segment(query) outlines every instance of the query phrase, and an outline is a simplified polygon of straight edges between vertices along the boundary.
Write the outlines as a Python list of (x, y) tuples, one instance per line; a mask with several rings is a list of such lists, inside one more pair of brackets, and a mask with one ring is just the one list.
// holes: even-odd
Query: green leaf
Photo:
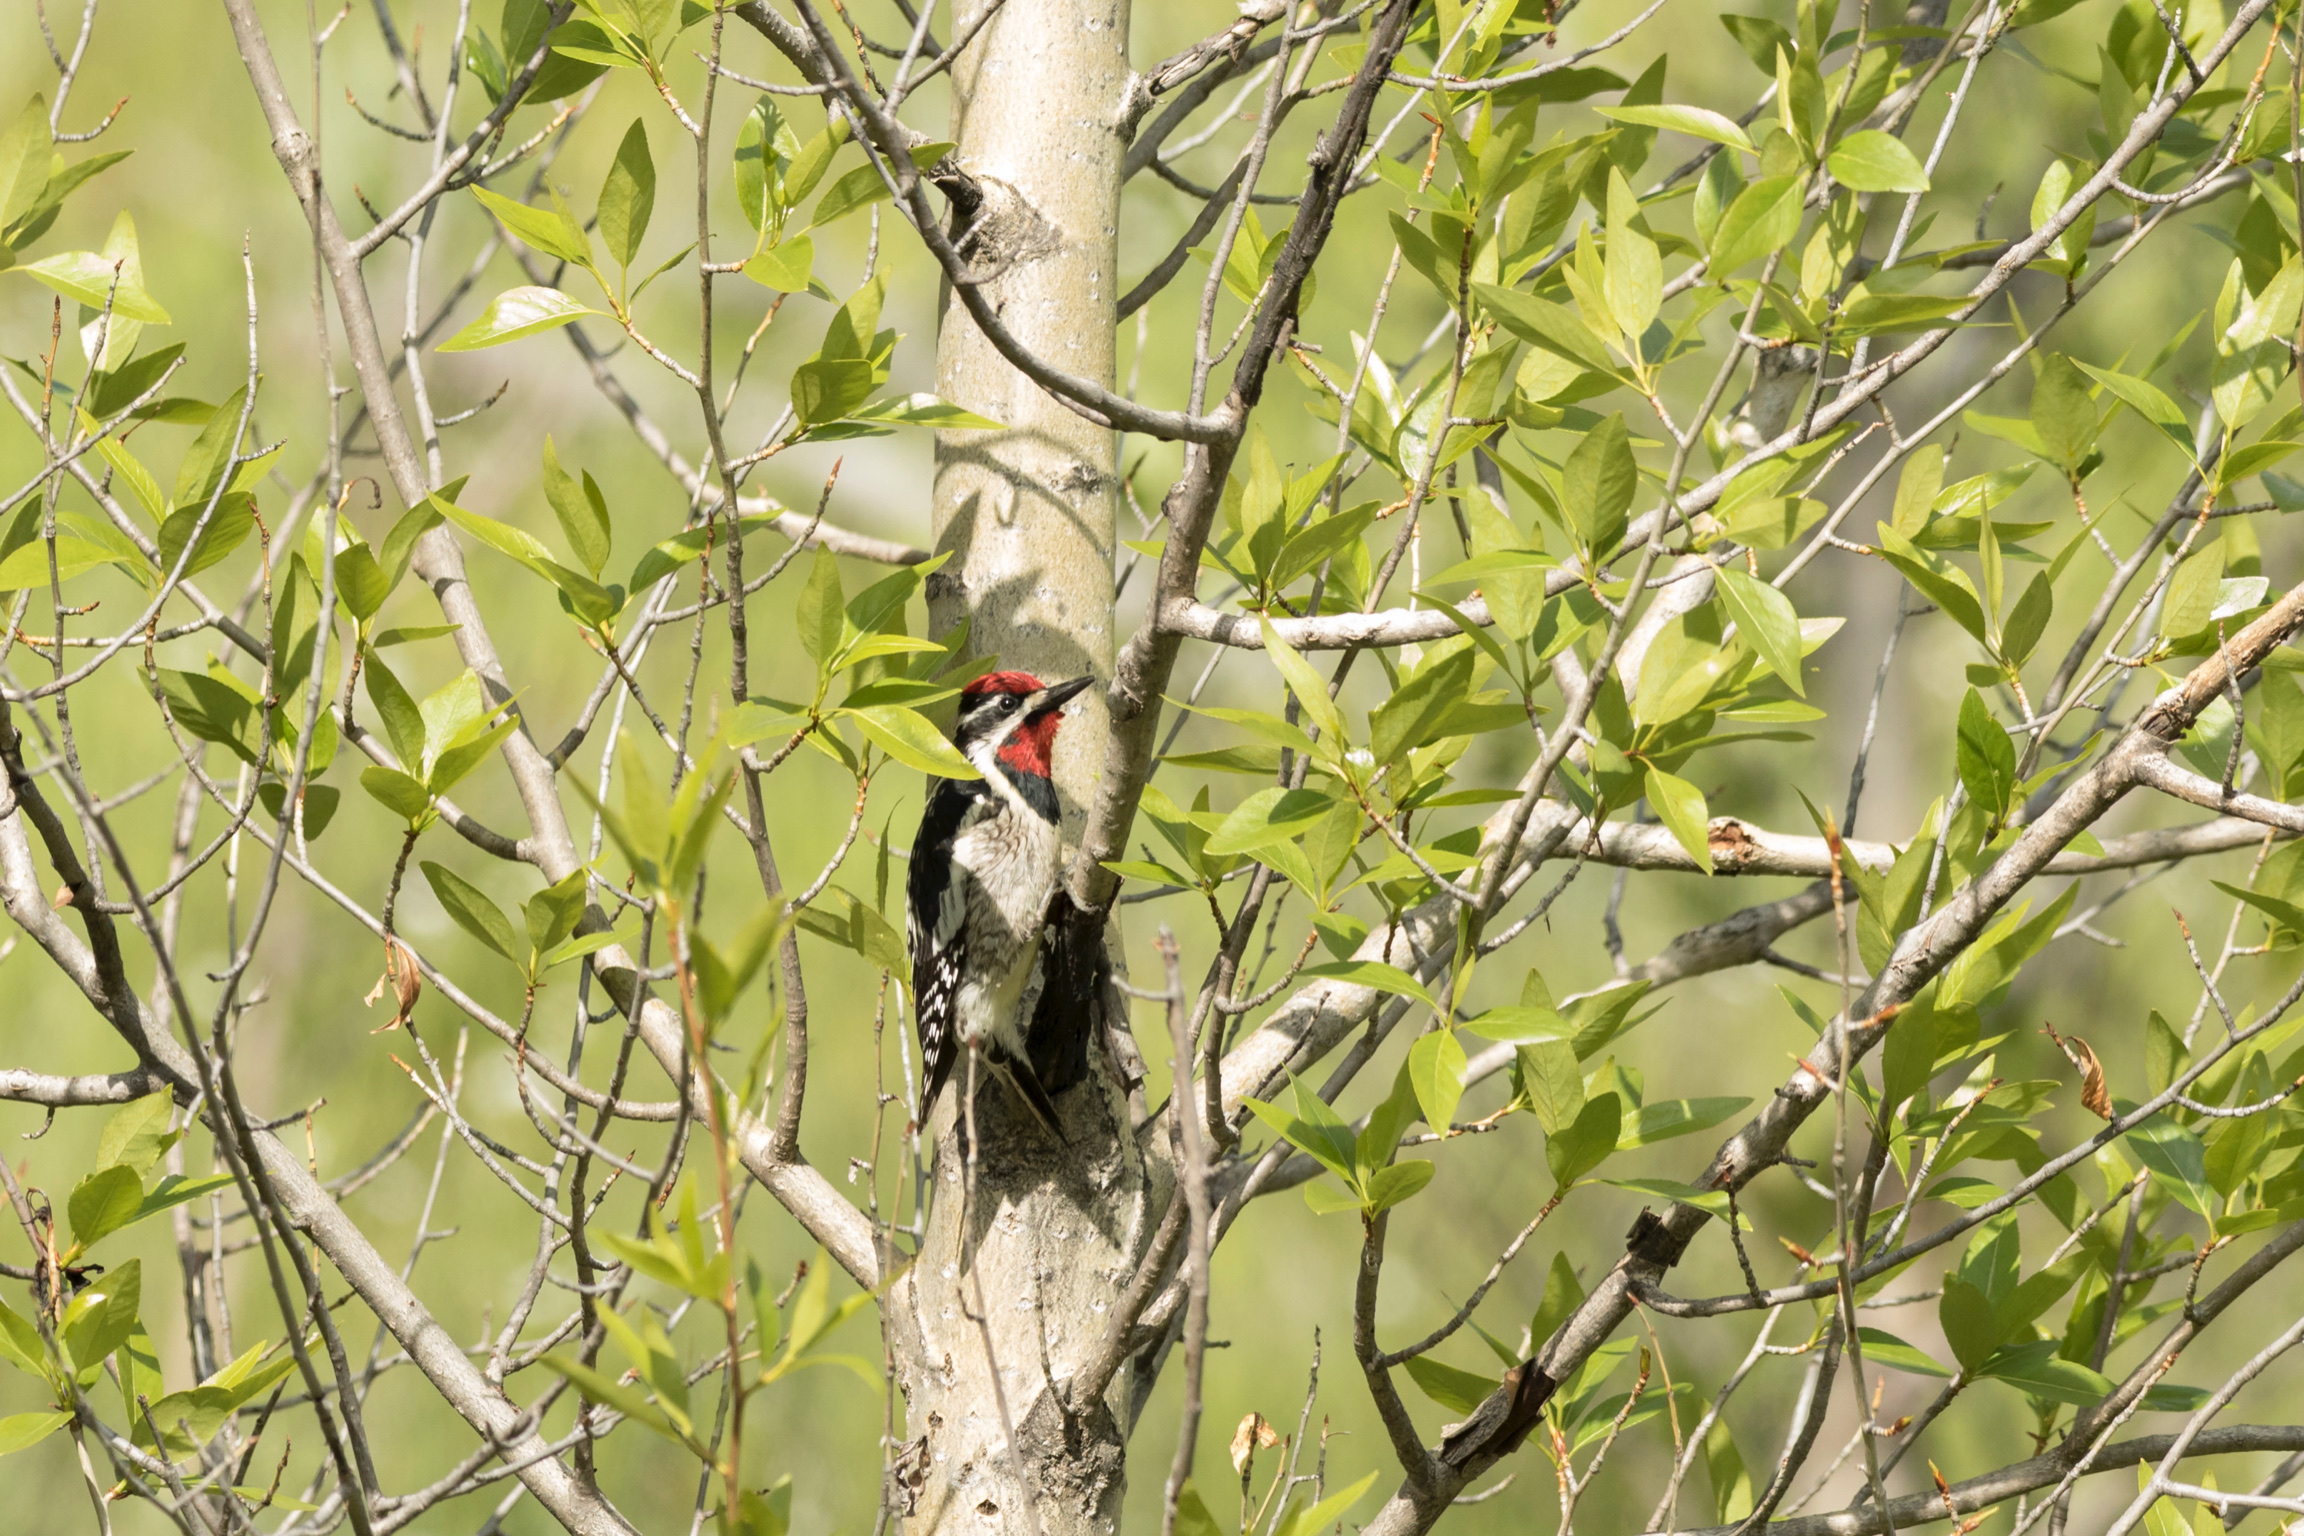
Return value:
[(1258, 1100), (1244, 1099), (1261, 1120), (1351, 1186), (1356, 1180), (1357, 1139), (1347, 1124), (1299, 1079), (1294, 1085), (1295, 1115)]
[(1406, 1201), (1428, 1185), (1436, 1172), (1436, 1164), (1423, 1160), (1412, 1160), (1391, 1165), (1375, 1172), (1368, 1178), (1366, 1214), (1373, 1215)]
[(143, 1201), (143, 1186), (136, 1169), (116, 1164), (89, 1175), (76, 1184), (68, 1201), (67, 1211), (74, 1240), (83, 1249), (93, 1246), (101, 1238), (133, 1221)]
[(843, 709), (839, 712), (855, 720), (866, 735), (895, 760), (926, 773), (956, 780), (980, 779), (982, 775), (919, 711), (899, 705), (888, 704)]
[(1924, 1352), (1894, 1335), (1883, 1330), (1866, 1327), (1858, 1330), (1866, 1363), (1908, 1373), (1943, 1378), (1952, 1375)]
[(560, 564), (537, 538), (515, 525), (466, 511), (435, 494), (430, 500), (449, 521), (505, 556), (514, 559), (551, 583), (564, 597), (564, 607), (589, 627), (606, 625), (620, 609), (621, 601), (587, 576)]
[(0, 1301), (0, 1356), (24, 1371), (39, 1376), (45, 1376), (45, 1346), (33, 1324)]
[(398, 770), (372, 765), (361, 770), (359, 782), (369, 795), (414, 826), (421, 823), (429, 814), (432, 798), (422, 781)]
[(1230, 1536), (1216, 1521), (1210, 1513), (1192, 1481), (1186, 1480), (1179, 1492), (1174, 1529), (1178, 1536)]
[(1515, 290), (1477, 282), (1471, 287), (1482, 308), (1513, 334), (1535, 346), (1622, 384), (1630, 381), (1612, 357), (1605, 343), (1572, 310)]
[(479, 318), (436, 347), (441, 352), (471, 351), (494, 346), (566, 325), (585, 315), (600, 313), (580, 304), (558, 289), (538, 286), (521, 286), (506, 291), (491, 302)]
[(196, 738), (224, 745), (245, 762), (255, 765), (259, 733), (256, 707), (251, 700), (221, 680), (206, 674), (161, 669), (160, 677), (161, 690), (178, 725)]
[(793, 155), (784, 179), (784, 201), (786, 206), (794, 206), (813, 191), (841, 147), (847, 142), (848, 128), (844, 119), (834, 116), (826, 125)]
[[(726, 538), (727, 525), (724, 517), (716, 515), (710, 522), (694, 526), (658, 542), (642, 555), (626, 582), (627, 592), (636, 595), (643, 593), (667, 575), (704, 555), (708, 548), (725, 547), (715, 542)], [(762, 513), (742, 516), (737, 523), (739, 537), (745, 537), (774, 522), (773, 514)]]
[(1708, 810), (1704, 796), (1694, 784), (1651, 766), (1646, 775), (1644, 792), (1651, 808), (1703, 873), (1711, 875), (1713, 866), (1708, 837)]
[(1524, 1005), (1509, 1005), (1492, 1009), (1462, 1022), (1462, 1027), (1485, 1039), (1514, 1044), (1532, 1044), (1549, 1041), (1566, 1041), (1573, 1038), (1576, 1029), (1552, 1008)]
[(1968, 574), (1933, 552), (1922, 550), (1888, 524), (1879, 524), (1880, 553), (1925, 597), (1951, 617), (1979, 643), (1987, 643), (1988, 629), (1982, 606)]
[(1942, 486), (1945, 460), (1940, 452), (1922, 452), (1909, 459), (1900, 474), (1892, 510), (1891, 525), (1895, 532), (1907, 540), (1919, 534), (1929, 518), (1933, 504)]
[(1643, 1104), (1625, 1114), (1618, 1142), (1619, 1151), (1644, 1146), (1710, 1128), (1745, 1108), (1752, 1101), (1742, 1097), (1725, 1096), (1666, 1100)]
[(175, 1138), (167, 1129), (175, 1106), (172, 1096), (162, 1091), (134, 1099), (108, 1117), (100, 1136), (96, 1162), (98, 1169), (119, 1165), (127, 1166), (141, 1178), (146, 1175)]
[(1619, 169), (1610, 167), (1606, 202), (1607, 232), (1604, 272), (1608, 305), (1629, 340), (1636, 340), (1653, 323), (1660, 303), (1662, 276), (1657, 246), (1639, 226), (1639, 203)]
[[(1599, 1182), (1610, 1186), (1627, 1189), (1662, 1200), (1684, 1203), (1705, 1211), (1725, 1222), (1730, 1214), (1725, 1190), (1701, 1188), (1671, 1180), (1652, 1178), (1607, 1178)], [(1751, 1219), (1740, 1211), (1738, 1215), (1742, 1230), (1751, 1230)]]
[(749, 226), (763, 232), (772, 221), (781, 224), (782, 172), (796, 143), (771, 95), (762, 94), (741, 122), (735, 142), (732, 167), (739, 207)]
[(825, 227), (890, 197), (888, 186), (874, 164), (868, 162), (846, 172), (833, 183), (819, 200), (810, 220), (809, 229)]
[(2001, 658), (2008, 666), (2021, 667), (2030, 656), (2044, 633), (2053, 611), (2053, 585), (2048, 571), (2036, 572), (2008, 616), (2001, 637)]
[(1713, 1507), (1717, 1520), (1730, 1524), (1744, 1520), (1754, 1508), (1754, 1491), (1751, 1478), (1735, 1445), (1731, 1429), (1725, 1418), (1716, 1418), (1704, 1441), (1704, 1453), (1708, 1475), (1713, 1492)]
[[(512, 235), (540, 254), (585, 267), (591, 267), (592, 257), (589, 241), (583, 230), (561, 208), (538, 209), (475, 185), (471, 190), (481, 203)], [(453, 346), (443, 346), (440, 350), (453, 350)]]
[(1907, 146), (1887, 133), (1876, 130), (1860, 130), (1850, 134), (1831, 150), (1827, 163), (1833, 177), (1843, 185), (1858, 192), (1888, 192), (1919, 193), (1929, 191), (1929, 181), (1922, 166)]
[(502, 909), (483, 892), (441, 864), (427, 860), (419, 864), (437, 899), (453, 921), (460, 927), (511, 963), (525, 969), (528, 951)]
[(1714, 281), (1722, 280), (1749, 261), (1790, 245), (1798, 231), (1802, 208), (1803, 178), (1787, 175), (1771, 175), (1755, 180), (1742, 190), (1721, 217), (1705, 272)]
[(1623, 414), (1612, 413), (1585, 433), (1566, 461), (1563, 473), (1563, 509), (1571, 527), (1587, 551), (1605, 555), (1623, 533), (1638, 477)]
[(1545, 1156), (1559, 1189), (1565, 1190), (1601, 1165), (1617, 1148), (1622, 1122), (1621, 1102), (1615, 1092), (1605, 1092), (1588, 1099), (1572, 1124), (1546, 1137)]
[(164, 521), (159, 531), (160, 571), (173, 572), (206, 512), (205, 525), (180, 577), (187, 580), (230, 556), (254, 528), (253, 499), (243, 491), (219, 495), (212, 511), (200, 503), (182, 506)]
[(123, 1345), (136, 1330), (140, 1303), (141, 1273), (140, 1259), (131, 1258), (78, 1294), (65, 1310), (59, 1339), (79, 1372), (86, 1374)]
[(1326, 818), (1336, 802), (1315, 790), (1272, 787), (1259, 791), (1230, 813), (1205, 844), (1205, 851), (1212, 855), (1255, 853), (1302, 836)]
[(471, 772), (508, 736), (518, 729), (518, 719), (508, 716), (491, 727), (475, 727), (478, 734), (464, 734), (451, 746), (439, 752), (424, 782), (433, 796), (443, 795)]
[(234, 1185), (236, 1181), (230, 1172), (196, 1176), (164, 1175), (145, 1196), (132, 1221), (140, 1221), (174, 1206)]
[[(621, 142), (607, 174), (599, 196), (597, 224), (608, 254), (621, 267), (629, 267), (638, 253), (651, 217), (656, 188), (656, 176), (642, 119), (635, 118)], [(582, 262), (583, 256), (567, 258)]]
[(179, 509), (205, 504), (223, 483), (236, 450), (246, 389), (238, 390), (217, 408), (181, 461), (174, 484), (173, 503)]
[(1802, 654), (1800, 620), (1788, 597), (1774, 587), (1727, 566), (1716, 571), (1716, 585), (1742, 633), (1749, 639), (1766, 665), (1798, 695), (1805, 697), (1800, 662)]
[(1972, 1281), (1957, 1275), (1947, 1275), (1939, 1301), (1939, 1321), (1949, 1345), (1963, 1370), (1974, 1373), (2002, 1340), (1990, 1299)]
[(819, 546), (794, 611), (800, 646), (817, 667), (821, 676), (829, 667), (842, 638), (845, 615), (845, 602), (837, 560), (828, 548)]
[(2191, 434), (2184, 415), (2170, 398), (2147, 381), (2111, 370), (2099, 368), (2075, 359), (2076, 365), (2163, 434), (2189, 459), (2193, 458)]
[(1337, 1521), (1352, 1508), (1375, 1482), (1378, 1474), (1372, 1472), (1347, 1488), (1284, 1520), (1272, 1536), (1315, 1536)]
[(586, 1399), (600, 1403), (668, 1438), (693, 1445), (664, 1411), (651, 1402), (639, 1388), (624, 1386), (603, 1373), (574, 1360), (546, 1354), (537, 1363), (570, 1381)]
[(122, 320), (156, 324), (172, 324), (169, 314), (111, 260), (91, 251), (64, 252), (24, 266), (22, 272), (48, 287), (95, 310), (102, 310), (109, 301), (112, 314)]
[(1454, 1413), (1468, 1415), (1501, 1386), (1500, 1380), (1449, 1366), (1426, 1355), (1418, 1355), (1404, 1362), (1404, 1367), (1413, 1382), (1431, 1400)]
[(2045, 455), (2071, 472), (2094, 451), (2097, 433), (2097, 414), (2086, 380), (2071, 359), (2061, 354), (2045, 354), (2035, 379), (2029, 417)]
[(1547, 1136), (1557, 1135), (1574, 1124), (1585, 1105), (1584, 1081), (1572, 1043), (1560, 1041), (1540, 1041), (1516, 1051), (1515, 1080), (1519, 1094), (1525, 1098)]
[(365, 687), (395, 754), (406, 768), (421, 774), (427, 765), (427, 727), (422, 709), (394, 674), (378, 659), (371, 656), (364, 670)]
[(856, 409), (847, 414), (850, 421), (889, 422), (927, 426), (940, 430), (1004, 430), (1005, 424), (960, 407), (925, 391), (883, 398)]
[(2220, 594), (2226, 563), (2225, 542), (2219, 538), (2199, 547), (2182, 562), (2171, 577), (2163, 605), (2160, 628), (2163, 637), (2174, 641), (2208, 628)]
[(68, 1411), (56, 1412), (30, 1412), (0, 1418), (0, 1456), (28, 1449), (73, 1420), (74, 1414)]
[[(2220, 1205), (2207, 1178), (2204, 1147), (2199, 1136), (2175, 1123), (2164, 1113), (2156, 1113), (2125, 1133), (2127, 1148), (2153, 1173), (2176, 1199), (2197, 1214), (2212, 1218)], [(2124, 1117), (2134, 1107), (2115, 1100), (2115, 1111)]]
[(1469, 1061), (1451, 1029), (1439, 1028), (1418, 1038), (1411, 1047), (1406, 1062), (1415, 1097), (1427, 1125), (1434, 1131), (1445, 1135), (1453, 1121), (1453, 1116), (1464, 1091), (1463, 1076)]
[(905, 986), (909, 984), (908, 955), (902, 938), (868, 903), (835, 885), (820, 895), (815, 903), (795, 914), (799, 928), (855, 951), (869, 963), (891, 970)]
[(0, 224), (4, 224), (39, 195), (47, 180), (52, 137), (47, 117), (47, 105), (41, 93), (33, 93), (4, 133), (0, 133)]
[(1283, 640), (1266, 617), (1259, 615), (1258, 620), (1262, 641), (1289, 690), (1298, 700), (1305, 714), (1322, 733), (1329, 755), (1341, 753), (1347, 742), (1342, 716), (1328, 694), (1328, 685), (1303, 657)]
[(1593, 108), (1600, 116), (1616, 121), (1669, 130), (1750, 153), (1757, 153), (1745, 130), (1723, 114), (1694, 106), (1666, 104), (1662, 105), (1604, 105)]
[(1959, 777), (1971, 800), (1986, 810), (1995, 825), (2005, 820), (2011, 808), (2015, 784), (2016, 758), (2014, 744), (1973, 687), (1965, 693), (1959, 713), (1956, 743), (1956, 758)]
[(543, 459), (543, 481), (546, 496), (572, 549), (591, 575), (598, 578), (612, 547), (612, 531), (604, 497), (590, 473), (585, 471), (580, 482), (561, 466), (551, 434), (546, 435)]
[(774, 245), (744, 263), (744, 276), (773, 291), (804, 294), (810, 287), (815, 253), (812, 238), (803, 234)]
[(872, 364), (865, 359), (817, 357), (801, 364), (790, 380), (790, 399), (796, 415), (803, 427), (812, 427), (844, 417), (866, 402), (877, 382)]
[(1982, 1364), (1979, 1375), (2009, 1384), (2031, 1397), (2080, 1407), (2092, 1406), (2110, 1394), (2114, 1385), (2108, 1378), (2078, 1362), (2058, 1358), (2058, 1340), (2039, 1340), (2006, 1348)]
[(1349, 961), (1308, 967), (1301, 973), (1305, 978), (1336, 980), (1390, 994), (1412, 998), (1439, 1012), (1439, 1004), (1423, 986), (1405, 972), (1388, 964), (1372, 961)]

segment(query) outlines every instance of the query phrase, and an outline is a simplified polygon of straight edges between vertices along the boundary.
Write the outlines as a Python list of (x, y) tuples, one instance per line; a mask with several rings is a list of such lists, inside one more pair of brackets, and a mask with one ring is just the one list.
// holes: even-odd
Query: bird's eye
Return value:
[(1019, 699), (1015, 694), (1003, 695), (1001, 706), (1004, 712), (1012, 712), (1018, 707)]

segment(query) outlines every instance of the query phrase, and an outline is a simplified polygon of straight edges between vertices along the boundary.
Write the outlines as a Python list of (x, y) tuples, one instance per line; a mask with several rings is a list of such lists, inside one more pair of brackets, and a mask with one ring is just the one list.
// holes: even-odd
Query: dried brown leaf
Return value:
[(370, 1033), (382, 1033), (398, 1028), (406, 1023), (421, 992), (422, 982), (414, 954), (395, 936), (387, 941), (384, 971), (363, 999), (364, 1005), (372, 1007), (390, 991), (395, 1001), (393, 1017)]
[(2052, 1022), (2044, 1021), (2043, 1029), (2082, 1076), (2082, 1106), (2099, 1118), (2108, 1122), (2112, 1119), (2112, 1108), (2101, 1062), (2089, 1045), (2081, 1037), (2060, 1035), (2055, 1029)]
[(1270, 1448), (1279, 1445), (1279, 1436), (1270, 1423), (1259, 1412), (1251, 1412), (1240, 1420), (1230, 1442), (1230, 1456), (1235, 1472), (1244, 1476), (1257, 1447)]
[(2110, 1121), (2113, 1117), (2103, 1066), (2090, 1046), (2083, 1039), (2069, 1036), (2075, 1062), (2082, 1074), (2081, 1104), (2101, 1120)]

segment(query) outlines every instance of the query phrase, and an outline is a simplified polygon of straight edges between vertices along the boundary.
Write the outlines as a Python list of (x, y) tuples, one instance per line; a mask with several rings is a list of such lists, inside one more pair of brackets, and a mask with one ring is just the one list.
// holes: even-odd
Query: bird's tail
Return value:
[(1063, 1131), (1056, 1106), (1028, 1059), (1017, 1056), (995, 1042), (987, 1042), (986, 1060), (1002, 1074), (1037, 1120), (1060, 1145), (1069, 1145), (1069, 1139)]

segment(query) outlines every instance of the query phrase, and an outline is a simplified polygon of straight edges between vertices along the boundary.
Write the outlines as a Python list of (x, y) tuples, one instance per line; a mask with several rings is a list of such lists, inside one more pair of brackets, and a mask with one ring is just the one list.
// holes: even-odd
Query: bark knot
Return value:
[(996, 177), (985, 175), (976, 177), (980, 198), (963, 227), (954, 231), (954, 245), (967, 257), (979, 281), (988, 281), (1013, 269), (1058, 253), (1064, 243), (1061, 233), (1015, 185)]

